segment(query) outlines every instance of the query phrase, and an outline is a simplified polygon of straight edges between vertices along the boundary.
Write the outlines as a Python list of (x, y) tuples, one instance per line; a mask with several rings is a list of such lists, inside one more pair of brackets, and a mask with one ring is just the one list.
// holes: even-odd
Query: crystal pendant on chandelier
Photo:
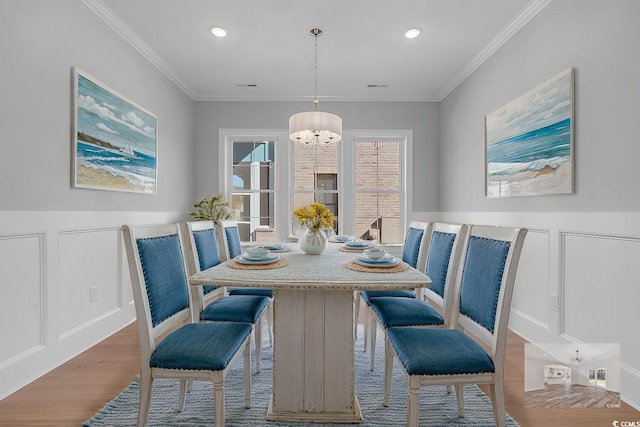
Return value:
[(315, 70), (316, 76), (314, 106), (314, 111), (303, 112), (292, 115), (289, 120), (289, 131), (290, 139), (303, 147), (310, 147), (317, 146), (324, 148), (342, 140), (342, 119), (338, 116), (334, 114), (317, 110), (318, 104), (317, 90), (318, 86), (317, 59), (317, 37), (321, 35), (322, 31), (317, 28), (313, 28), (310, 32), (315, 39)]

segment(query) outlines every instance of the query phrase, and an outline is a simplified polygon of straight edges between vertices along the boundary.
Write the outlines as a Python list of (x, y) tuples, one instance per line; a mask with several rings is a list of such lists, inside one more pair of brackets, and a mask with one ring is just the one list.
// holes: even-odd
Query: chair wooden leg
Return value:
[(354, 342), (357, 341), (358, 331), (358, 325), (359, 315), (361, 300), (360, 296), (359, 291), (354, 291), (355, 305), (354, 326)]
[(214, 382), (214, 427), (224, 427), (225, 419), (225, 409), (224, 386), (223, 379), (221, 382)]
[(363, 324), (363, 350), (366, 354), (367, 348), (368, 337), (369, 333), (368, 329), (368, 323), (370, 315), (370, 309), (366, 304), (363, 308), (364, 319)]
[(138, 421), (137, 426), (141, 427), (145, 427), (147, 420), (149, 411), (151, 394), (152, 387), (153, 381), (149, 368), (143, 368), (140, 378), (140, 389), (139, 406)]
[(375, 360), (375, 352), (377, 336), (377, 323), (374, 317), (372, 310), (370, 308), (369, 315), (369, 323), (368, 327), (370, 328), (370, 370), (374, 372)]
[(262, 333), (262, 317), (258, 319), (258, 320), (254, 326), (255, 343), (256, 357), (256, 373), (259, 373), (261, 370), (261, 355)]
[(458, 410), (458, 416), (461, 418), (465, 417), (464, 416), (464, 385), (462, 384), (457, 384), (456, 386), (455, 384), (456, 395)]
[(179, 400), (178, 411), (181, 412), (185, 409), (184, 408), (186, 401), (186, 397), (187, 391), (190, 385), (190, 380), (181, 379), (180, 382), (180, 391)]
[(494, 411), (494, 415), (497, 427), (504, 427), (506, 423), (505, 407), (504, 396), (504, 391), (502, 383), (495, 383), (490, 385), (491, 396), (493, 403)]
[(245, 381), (245, 404), (246, 408), (251, 408), (252, 404), (251, 387), (251, 375), (252, 377), (251, 368), (251, 350), (250, 343), (247, 342), (244, 347), (243, 352), (244, 369)]
[(390, 394), (392, 373), (394, 357), (390, 342), (385, 333), (385, 361), (384, 384), (384, 397), (383, 406), (388, 407), (390, 403)]
[(407, 420), (407, 427), (418, 427), (418, 417), (419, 411), (418, 402), (419, 382), (415, 379), (409, 376), (408, 383), (408, 397)]
[(274, 308), (274, 303), (273, 298), (271, 298), (268, 305), (267, 306), (268, 326), (269, 342), (270, 347), (273, 347), (273, 342)]

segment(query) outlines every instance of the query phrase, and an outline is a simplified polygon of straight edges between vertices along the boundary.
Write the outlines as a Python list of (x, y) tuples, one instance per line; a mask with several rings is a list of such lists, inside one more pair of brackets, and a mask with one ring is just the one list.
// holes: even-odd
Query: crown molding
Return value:
[[(226, 99), (208, 94), (196, 94), (193, 90), (168, 63), (167, 63), (101, 0), (81, 0), (81, 2), (108, 25), (127, 42), (164, 74), (194, 101), (222, 101)], [(545, 7), (549, 4), (552, 0), (532, 0), (475, 56), (439, 90), (435, 98), (430, 97), (422, 99), (401, 100), (407, 102), (440, 102), (469, 76)], [(347, 101), (367, 101), (366, 99), (358, 100), (351, 99)], [(249, 98), (246, 100), (263, 100), (258, 98), (254, 99)]]
[(192, 89), (179, 75), (171, 66), (167, 63), (124, 22), (106, 5), (100, 0), (81, 0), (81, 2), (108, 25), (119, 35), (164, 74), (186, 94), (195, 100), (195, 97)]
[(550, 0), (533, 0), (525, 6), (488, 44), (450, 80), (438, 91), (438, 100), (441, 101), (468, 77), (481, 65), (521, 29), (534, 17), (552, 1)]

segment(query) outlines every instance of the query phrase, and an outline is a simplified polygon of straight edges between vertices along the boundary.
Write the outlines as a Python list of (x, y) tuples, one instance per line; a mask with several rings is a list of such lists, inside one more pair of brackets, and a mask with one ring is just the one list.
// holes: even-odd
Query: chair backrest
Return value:
[(218, 237), (220, 241), (220, 250), (222, 261), (226, 261), (242, 254), (242, 249), (237, 220), (221, 220), (218, 224)]
[(491, 352), (495, 366), (503, 366), (506, 337), (512, 297), (519, 260), (527, 229), (493, 226), (471, 225), (469, 229), (469, 238), (465, 241), (463, 268), (459, 270), (456, 284), (454, 312), (456, 327), (470, 332), (491, 348)]
[(147, 363), (155, 348), (155, 339), (165, 332), (178, 326), (191, 321), (189, 290), (179, 231), (177, 224), (149, 226), (136, 226), (124, 225), (122, 228), (132, 285), (138, 325), (142, 360)]
[(410, 224), (406, 234), (403, 246), (402, 260), (413, 267), (421, 271), (424, 271), (429, 240), (432, 227), (432, 223), (413, 221)]
[(463, 224), (434, 223), (431, 233), (425, 271), (432, 282), (431, 287), (423, 289), (423, 295), (441, 308), (446, 327), (450, 326), (454, 297), (454, 287), (462, 256), (462, 251), (468, 236), (468, 226)]
[[(182, 232), (186, 264), (189, 276), (217, 265), (221, 263), (220, 251), (215, 227), (212, 221), (194, 221), (185, 223)], [(220, 287), (206, 285), (201, 287), (195, 287), (191, 288), (192, 296), (192, 304), (197, 311), (194, 315), (199, 313), (206, 303), (213, 298), (220, 296), (220, 293), (212, 293)]]

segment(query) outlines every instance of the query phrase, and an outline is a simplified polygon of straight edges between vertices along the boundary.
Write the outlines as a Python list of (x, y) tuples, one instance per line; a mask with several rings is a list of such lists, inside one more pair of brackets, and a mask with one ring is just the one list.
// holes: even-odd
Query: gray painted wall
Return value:
[[(640, 205), (637, 186), (640, 181), (640, 135), (637, 124), (640, 108), (637, 98), (640, 93), (640, 32), (638, 28), (640, 2), (633, 0), (561, 0), (552, 2), (466, 80), (441, 103), (440, 139), (441, 155), (440, 211), (590, 212), (595, 211), (639, 211)], [(484, 192), (484, 116), (564, 70), (575, 67), (575, 193), (571, 195), (485, 199)]]
[[(412, 129), (414, 145), (413, 171), (414, 193), (413, 199), (414, 211), (436, 211), (437, 207), (440, 169), (438, 159), (439, 155), (438, 134), (439, 108), (437, 103), (405, 103), (397, 102), (377, 103), (355, 102), (321, 102), (319, 108), (342, 116), (344, 129)], [(197, 102), (196, 106), (195, 125), (196, 132), (195, 163), (196, 177), (195, 190), (198, 198), (209, 196), (218, 191), (218, 171), (216, 166), (218, 155), (218, 129), (223, 128), (256, 129), (287, 129), (288, 119), (292, 114), (313, 109), (312, 102)]]
[[(85, 6), (78, 0), (23, 0), (19, 1), (3, 1), (0, 7), (0, 136), (0, 210), (25, 211), (63, 210), (68, 211), (125, 210), (130, 211), (187, 211), (193, 202), (193, 180), (194, 102)], [(71, 188), (71, 66), (77, 66), (137, 104), (158, 116), (159, 161), (158, 192), (155, 196), (129, 193)]]

